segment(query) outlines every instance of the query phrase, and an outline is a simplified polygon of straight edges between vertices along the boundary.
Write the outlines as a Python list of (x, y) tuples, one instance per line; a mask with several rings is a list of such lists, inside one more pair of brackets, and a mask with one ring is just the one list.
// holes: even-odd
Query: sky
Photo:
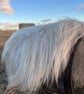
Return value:
[[(0, 12), (0, 22), (8, 22), (23, 23), (38, 23), (44, 21), (55, 21), (66, 18), (71, 18), (78, 19), (83, 21), (84, 19), (84, 0), (10, 0), (10, 3), (8, 0), (0, 0), (0, 2), (2, 1), (6, 2), (5, 1), (7, 2), (8, 1), (8, 5), (7, 9), (9, 9), (9, 13), (10, 14), (6, 13), (6, 10), (3, 14), (3, 12)], [(6, 3), (5, 7), (7, 5)]]

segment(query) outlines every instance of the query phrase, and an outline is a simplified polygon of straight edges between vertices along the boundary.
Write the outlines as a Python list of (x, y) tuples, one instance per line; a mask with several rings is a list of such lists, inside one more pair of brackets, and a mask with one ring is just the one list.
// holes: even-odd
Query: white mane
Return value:
[(37, 90), (41, 85), (49, 80), (50, 74), (52, 78), (52, 83), (54, 78), (55, 79), (57, 84), (58, 80), (58, 79), (61, 74), (65, 70), (73, 47), (82, 36), (84, 36), (84, 24), (81, 22), (74, 20), (61, 20), (59, 22), (41, 26), (38, 26), (27, 28), (22, 29), (16, 32), (9, 38), (4, 47), (4, 49), (2, 55), (2, 62), (4, 62), (6, 66), (6, 70), (8, 77), (8, 88), (17, 87), (20, 91), (24, 91), (28, 90), (31, 92)]

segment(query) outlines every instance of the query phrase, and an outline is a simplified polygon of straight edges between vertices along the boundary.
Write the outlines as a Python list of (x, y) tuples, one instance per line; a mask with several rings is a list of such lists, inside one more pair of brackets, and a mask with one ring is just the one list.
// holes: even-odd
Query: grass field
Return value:
[(4, 48), (3, 47), (6, 41), (14, 31), (0, 31), (0, 48)]
[(7, 84), (7, 80), (6, 73), (4, 69), (5, 69), (3, 65), (2, 67), (1, 60), (1, 55), (3, 48), (4, 45), (6, 41), (14, 31), (0, 31), (0, 94), (4, 94), (3, 93), (6, 88)]

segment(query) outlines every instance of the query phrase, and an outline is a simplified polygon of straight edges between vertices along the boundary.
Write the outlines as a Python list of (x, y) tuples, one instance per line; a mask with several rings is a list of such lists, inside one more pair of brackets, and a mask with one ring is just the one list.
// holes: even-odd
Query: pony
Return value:
[(2, 56), (2, 63), (5, 64), (6, 68), (6, 71), (8, 79), (8, 85), (5, 94), (14, 94), (10, 92), (11, 88), (13, 90), (18, 90), (21, 92), (28, 92), (25, 94), (34, 94), (40, 90), (41, 86), (45, 84), (48, 86), (48, 85), (52, 85), (52, 83), (56, 83), (57, 87), (59, 87), (59, 80), (63, 73), (64, 73), (64, 71), (66, 76), (66, 72), (65, 71), (67, 67), (68, 63), (70, 57), (74, 47), (78, 41), (78, 40), (84, 36), (84, 23), (74, 19), (63, 19), (65, 20), (60, 20), (57, 22), (51, 23), (44, 25), (34, 26), (26, 28), (24, 28), (13, 33), (8, 40), (7, 40), (3, 49)]

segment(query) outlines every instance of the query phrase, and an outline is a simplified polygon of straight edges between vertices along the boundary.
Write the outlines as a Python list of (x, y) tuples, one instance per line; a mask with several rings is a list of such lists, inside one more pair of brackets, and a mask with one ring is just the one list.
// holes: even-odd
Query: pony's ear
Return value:
[(10, 5), (10, 4), (9, 0), (0, 0), (0, 12), (8, 14), (13, 14), (13, 11)]

